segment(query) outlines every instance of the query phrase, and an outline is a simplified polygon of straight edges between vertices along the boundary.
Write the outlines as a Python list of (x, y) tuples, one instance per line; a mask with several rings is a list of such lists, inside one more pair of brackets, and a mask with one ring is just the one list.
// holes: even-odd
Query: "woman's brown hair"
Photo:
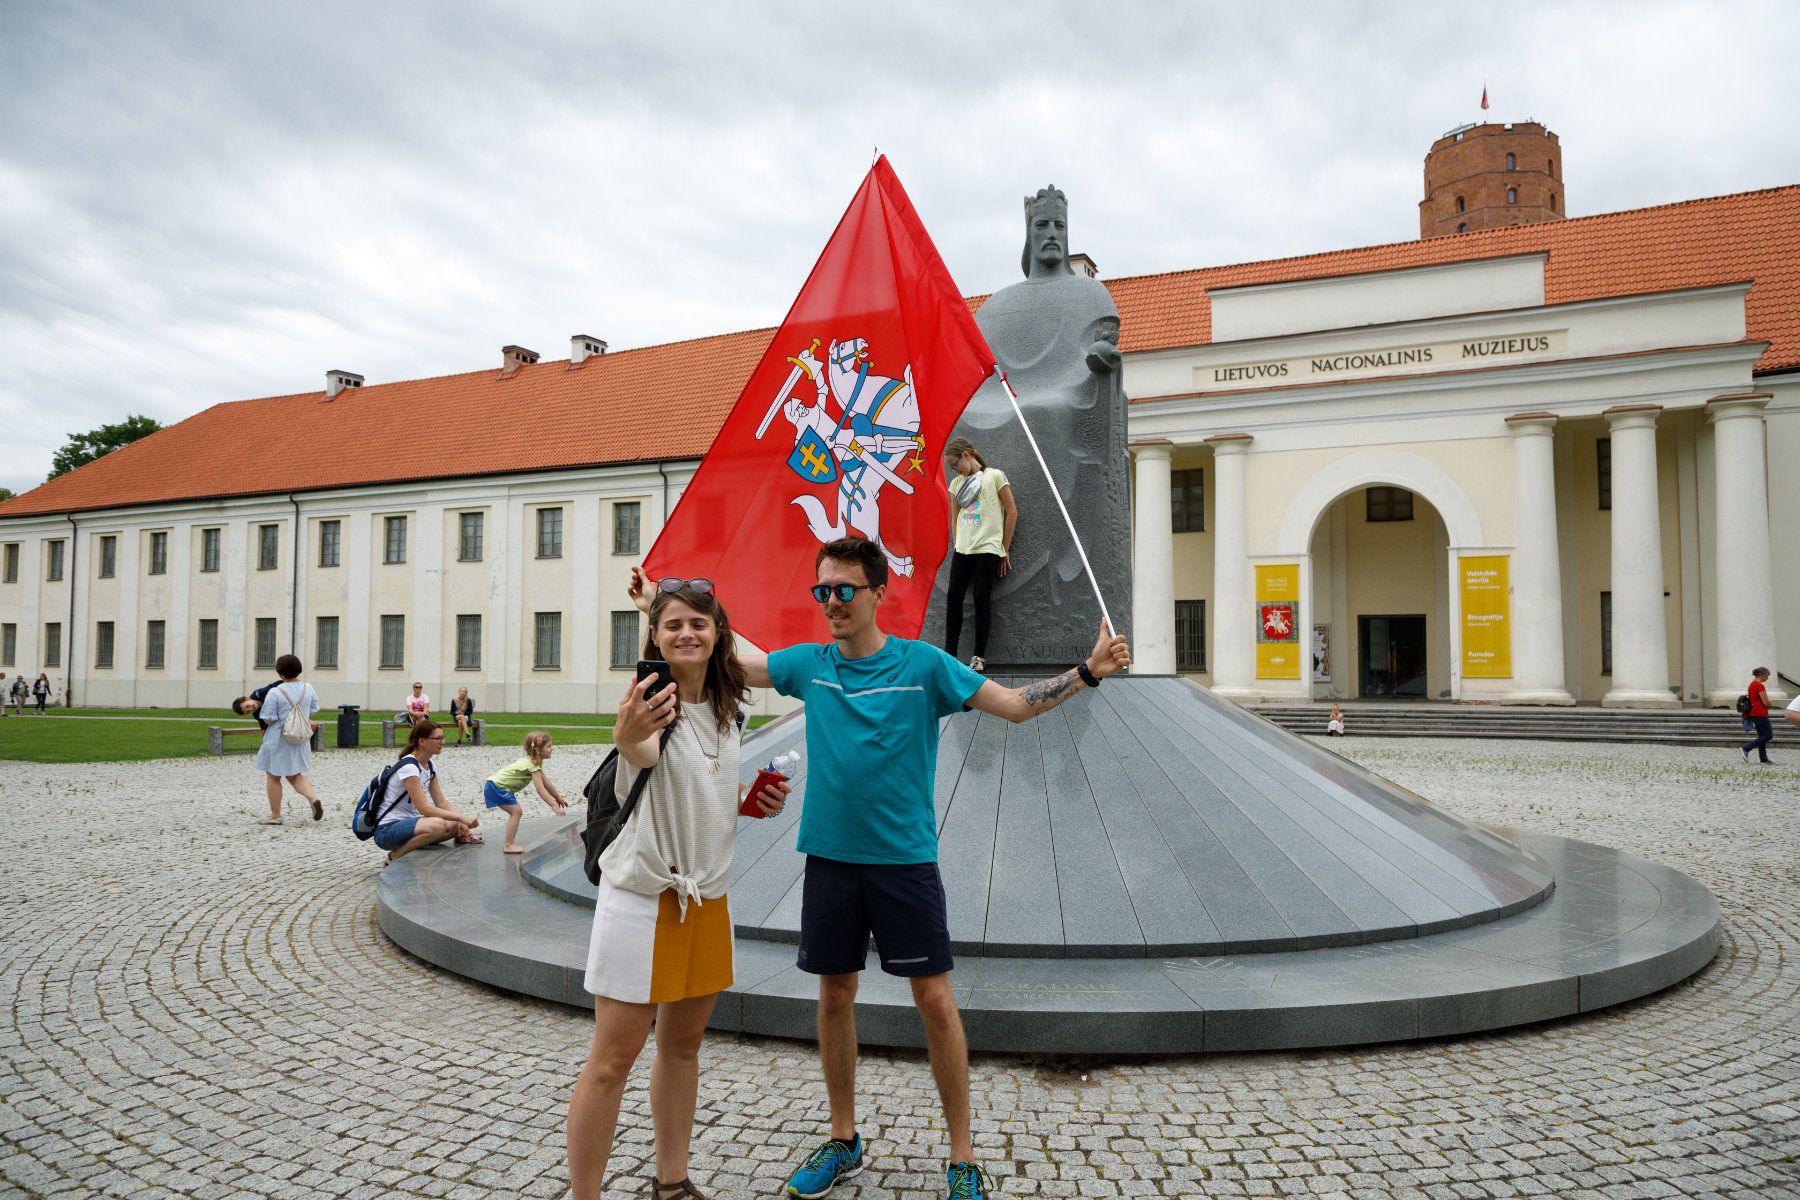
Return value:
[(679, 600), (698, 613), (711, 619), (715, 625), (716, 641), (706, 668), (706, 690), (717, 710), (720, 732), (725, 733), (734, 722), (749, 694), (746, 675), (736, 658), (734, 640), (725, 609), (712, 592), (699, 592), (685, 586), (673, 592), (658, 591), (652, 602), (649, 613), (649, 630), (643, 655), (644, 659), (659, 660), (665, 658), (655, 640), (655, 633), (661, 616), (669, 603)]
[(404, 754), (414, 754), (417, 750), (420, 742), (438, 733), (442, 728), (438, 723), (428, 720), (416, 721), (411, 728)]
[(943, 457), (953, 462), (959, 459), (963, 453), (973, 454), (984, 470), (986, 466), (985, 459), (969, 440), (965, 437), (956, 437), (946, 444)]

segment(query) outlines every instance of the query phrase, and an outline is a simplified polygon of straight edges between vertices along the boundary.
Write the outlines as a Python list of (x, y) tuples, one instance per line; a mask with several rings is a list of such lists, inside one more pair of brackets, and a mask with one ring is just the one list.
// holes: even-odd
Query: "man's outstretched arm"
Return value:
[[(1083, 680), (1078, 667), (1055, 677), (1031, 683), (1018, 688), (1006, 688), (992, 681), (985, 681), (968, 703), (971, 708), (1004, 718), (1014, 723), (1022, 723), (1050, 710), (1088, 686)], [(1097, 681), (1123, 671), (1131, 664), (1129, 650), (1123, 637), (1112, 635), (1104, 621), (1094, 650), (1084, 664)]]

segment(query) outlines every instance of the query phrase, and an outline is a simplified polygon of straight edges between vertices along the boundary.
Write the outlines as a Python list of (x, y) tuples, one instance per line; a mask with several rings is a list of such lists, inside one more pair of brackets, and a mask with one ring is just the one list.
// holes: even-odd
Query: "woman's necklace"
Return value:
[[(716, 775), (720, 767), (720, 753), (722, 749), (722, 740), (714, 726), (715, 738), (715, 750), (709, 753), (698, 731), (700, 721), (689, 719), (687, 721), (693, 733), (696, 745), (707, 762), (709, 775)], [(684, 711), (684, 719), (688, 715)]]

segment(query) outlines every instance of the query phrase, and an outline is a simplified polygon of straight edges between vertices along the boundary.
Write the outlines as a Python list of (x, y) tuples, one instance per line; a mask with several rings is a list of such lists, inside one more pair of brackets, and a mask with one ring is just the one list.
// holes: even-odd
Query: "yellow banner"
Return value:
[(1510, 653), (1509, 558), (1502, 555), (1461, 558), (1462, 673), (1465, 678), (1505, 678), (1511, 676)]
[(1299, 597), (1299, 568), (1297, 564), (1256, 565), (1257, 677), (1271, 679), (1301, 679), (1302, 660), (1308, 656), (1301, 632)]

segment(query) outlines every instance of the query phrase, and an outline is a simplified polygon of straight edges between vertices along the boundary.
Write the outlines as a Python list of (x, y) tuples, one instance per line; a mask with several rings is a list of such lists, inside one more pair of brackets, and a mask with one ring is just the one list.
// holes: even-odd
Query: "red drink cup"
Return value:
[(760, 772), (740, 806), (740, 815), (761, 819), (767, 815), (757, 799), (770, 784), (785, 782), (787, 777), (781, 773), (764, 769)]

